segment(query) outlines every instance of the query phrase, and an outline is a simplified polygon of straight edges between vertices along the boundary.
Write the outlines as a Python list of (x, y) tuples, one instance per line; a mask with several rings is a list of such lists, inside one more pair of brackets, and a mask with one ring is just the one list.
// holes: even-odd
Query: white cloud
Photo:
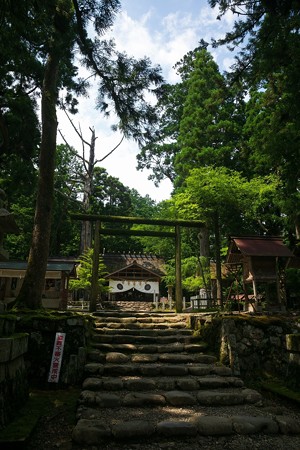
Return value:
[[(198, 44), (201, 38), (209, 42), (212, 37), (219, 38), (224, 36), (226, 30), (230, 29), (233, 19), (232, 14), (227, 14), (222, 22), (217, 20), (217, 10), (200, 4), (196, 0), (188, 5), (194, 4), (194, 11), (173, 12), (160, 16), (158, 8), (148, 7), (148, 3), (138, 19), (132, 18), (125, 9), (118, 15), (111, 33), (116, 42), (118, 50), (125, 51), (128, 55), (137, 58), (149, 57), (154, 65), (159, 64), (162, 68), (163, 75), (168, 82), (172, 83), (177, 81), (177, 77), (173, 67), (187, 52), (194, 49)], [(137, 145), (131, 141), (124, 142), (116, 151), (101, 164), (113, 176), (118, 177), (124, 185), (135, 189), (142, 195), (148, 195), (155, 200), (160, 201), (169, 197), (172, 190), (171, 182), (166, 181), (156, 188), (153, 182), (148, 180), (149, 172), (137, 172), (135, 168), (137, 164), (136, 157), (138, 150)], [(97, 92), (97, 86), (96, 81), (90, 91), (90, 98), (81, 100), (80, 104), (79, 113), (74, 119), (75, 124), (80, 123), (83, 134), (88, 141), (90, 137), (89, 127), (95, 127), (97, 139), (96, 143), (97, 159), (101, 158), (118, 143), (120, 137), (110, 129), (113, 120), (106, 120), (95, 108)], [(67, 137), (70, 144), (80, 150), (81, 145), (65, 116), (59, 112), (59, 126)], [(213, 55), (221, 70), (227, 70), (233, 62), (232, 55), (222, 49), (213, 50)], [(57, 141), (61, 142), (60, 136)], [(181, 9), (185, 8), (183, 3)]]

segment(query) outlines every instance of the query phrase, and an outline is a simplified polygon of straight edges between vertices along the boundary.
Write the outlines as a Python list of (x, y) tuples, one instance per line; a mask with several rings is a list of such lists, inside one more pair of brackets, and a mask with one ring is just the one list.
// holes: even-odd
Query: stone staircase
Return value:
[(113, 311), (113, 310), (122, 312), (127, 311), (144, 312), (149, 312), (153, 311), (153, 304), (152, 302), (132, 301), (125, 301), (119, 300), (121, 301), (103, 301), (102, 304), (103, 309), (106, 310)]
[(189, 314), (159, 313), (102, 312), (95, 314), (95, 327), (85, 371), (86, 377), (84, 381), (77, 412), (78, 421), (73, 431), (73, 442), (76, 448), (96, 448), (97, 444), (104, 448), (114, 448), (107, 444), (137, 443), (147, 445), (165, 441), (171, 439), (176, 441), (176, 448), (180, 447), (181, 440), (194, 439), (205, 436), (213, 437), (256, 434), (283, 435), (300, 433), (299, 421), (282, 415), (275, 415), (264, 408), (263, 398), (259, 392), (245, 387), (241, 379), (232, 375), (231, 369), (219, 363), (216, 357), (206, 352), (206, 344), (201, 341), (188, 326)]

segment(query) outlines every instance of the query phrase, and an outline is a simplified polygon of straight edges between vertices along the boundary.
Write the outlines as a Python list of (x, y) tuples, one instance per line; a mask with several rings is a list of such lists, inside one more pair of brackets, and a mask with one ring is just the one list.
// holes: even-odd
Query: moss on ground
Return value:
[(0, 448), (23, 448), (24, 443), (28, 440), (36, 426), (40, 418), (48, 412), (50, 412), (52, 416), (55, 415), (55, 411), (59, 412), (63, 407), (70, 424), (75, 424), (75, 418), (77, 401), (80, 393), (80, 388), (69, 388), (64, 390), (53, 389), (49, 390), (32, 390), (29, 395), (29, 399), (12, 422), (2, 429), (0, 435)]
[(300, 391), (298, 390), (294, 390), (286, 386), (282, 380), (272, 378), (272, 379), (268, 380), (264, 380), (259, 383), (260, 387), (264, 390), (272, 393), (279, 397), (286, 399), (295, 403), (300, 404)]

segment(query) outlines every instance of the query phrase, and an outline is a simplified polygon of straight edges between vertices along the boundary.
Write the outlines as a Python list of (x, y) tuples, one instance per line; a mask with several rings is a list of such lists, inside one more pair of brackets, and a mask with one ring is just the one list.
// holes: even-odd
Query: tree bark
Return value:
[(95, 224), (94, 237), (94, 244), (93, 261), (92, 272), (91, 287), (90, 304), (89, 311), (94, 313), (97, 309), (97, 300), (99, 296), (100, 292), (99, 285), (99, 267), (100, 245), (100, 223), (98, 220)]
[[(92, 133), (91, 142), (89, 146), (89, 159), (84, 177), (83, 207), (85, 213), (88, 213), (90, 208), (90, 199), (92, 194), (93, 186), (93, 178), (95, 163), (95, 140), (96, 142), (95, 132), (94, 128), (91, 129)], [(81, 227), (81, 234), (80, 253), (83, 254), (86, 250), (92, 246), (92, 226), (90, 221), (83, 221)]]
[[(18, 306), (25, 306), (31, 309), (36, 309), (41, 308), (49, 251), (54, 191), (54, 178), (56, 147), (57, 124), (56, 107), (58, 92), (58, 76), (61, 54), (66, 51), (66, 47), (68, 44), (68, 39), (65, 34), (69, 24), (68, 20), (71, 18), (72, 5), (70, 1), (66, 1), (55, 6), (55, 13), (53, 17), (53, 31), (47, 43), (49, 49), (47, 59), (45, 64), (42, 88), (41, 109), (42, 131), (39, 165), (39, 173), (35, 214), (30, 253), (29, 254), (27, 270), (25, 276), (24, 281), (17, 299)], [(59, 19), (63, 20), (65, 28), (58, 28)]]
[(215, 240), (215, 249), (216, 269), (216, 273), (217, 295), (217, 304), (222, 307), (223, 305), (222, 284), (222, 276), (221, 259), (220, 252), (221, 244), (220, 239), (219, 218), (217, 211), (214, 215)]
[(209, 238), (209, 229), (205, 226), (200, 228), (198, 235), (199, 243), (199, 257), (200, 275), (202, 278), (203, 282), (206, 292), (207, 298), (211, 298), (211, 286), (209, 286), (206, 277), (209, 273), (210, 265), (210, 260), (209, 255), (210, 257)]
[(182, 284), (181, 261), (181, 237), (180, 228), (177, 224), (175, 227), (175, 266), (176, 278), (175, 287), (176, 307), (176, 311), (177, 313), (181, 313), (183, 308), (182, 289)]
[(38, 309), (41, 305), (42, 293), (44, 289), (45, 277), (49, 249), (53, 201), (55, 160), (56, 144), (57, 122), (56, 113), (57, 89), (57, 83), (59, 63), (59, 59), (57, 53), (54, 48), (49, 53), (45, 68), (42, 92), (42, 99), (41, 103), (42, 107), (42, 136), (40, 154), (38, 187), (32, 242), (28, 260), (28, 265), (23, 284), (18, 297), (17, 302), (31, 309)]

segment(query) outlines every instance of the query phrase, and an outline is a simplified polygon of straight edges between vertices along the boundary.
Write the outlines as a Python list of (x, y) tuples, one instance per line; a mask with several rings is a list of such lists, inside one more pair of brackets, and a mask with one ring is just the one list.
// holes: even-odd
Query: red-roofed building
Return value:
[[(238, 267), (242, 267), (242, 283), (246, 300), (246, 310), (260, 311), (261, 307), (261, 303), (265, 301), (267, 309), (285, 310), (286, 300), (283, 279), (283, 273), (289, 262), (293, 258), (293, 254), (289, 248), (285, 245), (282, 238), (270, 236), (271, 237), (263, 236), (256, 237), (250, 236), (242, 236), (240, 237), (231, 237), (230, 243), (227, 256), (226, 264), (231, 270)], [(248, 294), (250, 284), (252, 291)], [(249, 298), (251, 293), (251, 302)]]

